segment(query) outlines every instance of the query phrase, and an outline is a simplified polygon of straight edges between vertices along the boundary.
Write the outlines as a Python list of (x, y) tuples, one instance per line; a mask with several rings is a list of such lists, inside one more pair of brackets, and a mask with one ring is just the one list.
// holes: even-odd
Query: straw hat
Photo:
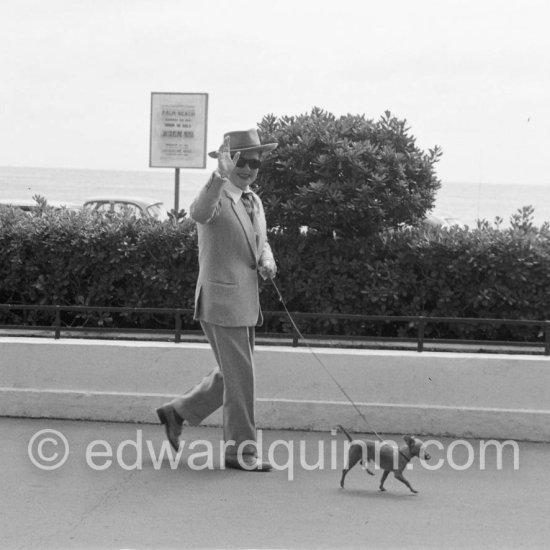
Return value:
[[(238, 151), (245, 152), (257, 151), (262, 153), (274, 150), (278, 145), (278, 143), (271, 143), (261, 144), (258, 132), (254, 129), (250, 129), (245, 131), (238, 131), (228, 132), (224, 134), (224, 139), (229, 136), (230, 140), (230, 155)], [(208, 153), (211, 158), (218, 158), (218, 150)]]

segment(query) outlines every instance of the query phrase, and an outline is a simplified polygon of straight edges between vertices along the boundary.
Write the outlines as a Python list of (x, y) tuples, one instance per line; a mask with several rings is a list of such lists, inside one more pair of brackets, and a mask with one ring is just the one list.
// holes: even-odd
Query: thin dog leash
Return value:
[(282, 295), (273, 278), (270, 279), (278, 295), (280, 301), (294, 329), (300, 337), (305, 343), (307, 347), (311, 352), (317, 361), (335, 384), (350, 403), (369, 429), (380, 441), (384, 441), (382, 437), (376, 432), (350, 396), (330, 371), (319, 357), (313, 348), (309, 344), (302, 334), (288, 309)]

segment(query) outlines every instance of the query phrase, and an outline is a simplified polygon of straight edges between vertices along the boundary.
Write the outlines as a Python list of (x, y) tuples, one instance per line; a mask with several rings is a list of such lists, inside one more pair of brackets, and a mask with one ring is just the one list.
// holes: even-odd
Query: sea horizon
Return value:
[[(170, 168), (120, 169), (96, 169), (8, 166), (0, 166), (0, 199), (30, 199), (35, 195), (43, 196), (48, 200), (80, 204), (92, 196), (117, 194), (148, 197), (162, 201), (168, 209), (174, 208), (175, 198), (175, 170)], [(431, 211), (437, 215), (455, 217), (471, 227), (475, 226), (479, 218), (493, 223), (497, 216), (504, 220), (503, 226), (507, 225), (511, 216), (524, 206), (534, 206), (534, 221), (538, 225), (550, 220), (550, 184), (479, 182), (441, 180), (442, 184), (436, 195), (435, 208)], [(210, 170), (198, 169), (180, 169), (179, 207), (188, 211), (191, 202), (209, 176)]]

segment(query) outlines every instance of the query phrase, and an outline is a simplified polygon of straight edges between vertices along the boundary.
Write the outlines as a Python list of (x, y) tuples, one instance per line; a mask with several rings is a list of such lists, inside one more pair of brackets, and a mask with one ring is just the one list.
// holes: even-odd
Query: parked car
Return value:
[(86, 200), (83, 204), (83, 208), (102, 213), (121, 213), (125, 212), (138, 218), (152, 218), (161, 221), (168, 219), (168, 213), (162, 201), (140, 197), (106, 196), (100, 197), (93, 197)]
[[(38, 204), (36, 200), (32, 199), (0, 199), (0, 207), (12, 207), (30, 213), (38, 208)], [(79, 208), (78, 204), (62, 201), (51, 201), (47, 200), (47, 205), (54, 208), (56, 210), (60, 210), (65, 208), (69, 210), (78, 210)]]

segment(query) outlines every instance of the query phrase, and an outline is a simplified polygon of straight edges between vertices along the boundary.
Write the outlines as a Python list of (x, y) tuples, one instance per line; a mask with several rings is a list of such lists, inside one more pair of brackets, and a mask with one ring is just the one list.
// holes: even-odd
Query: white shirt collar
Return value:
[(249, 189), (248, 185), (244, 191), (229, 180), (225, 185), (226, 190), (235, 204), (241, 199), (243, 192), (250, 192), (250, 187)]

